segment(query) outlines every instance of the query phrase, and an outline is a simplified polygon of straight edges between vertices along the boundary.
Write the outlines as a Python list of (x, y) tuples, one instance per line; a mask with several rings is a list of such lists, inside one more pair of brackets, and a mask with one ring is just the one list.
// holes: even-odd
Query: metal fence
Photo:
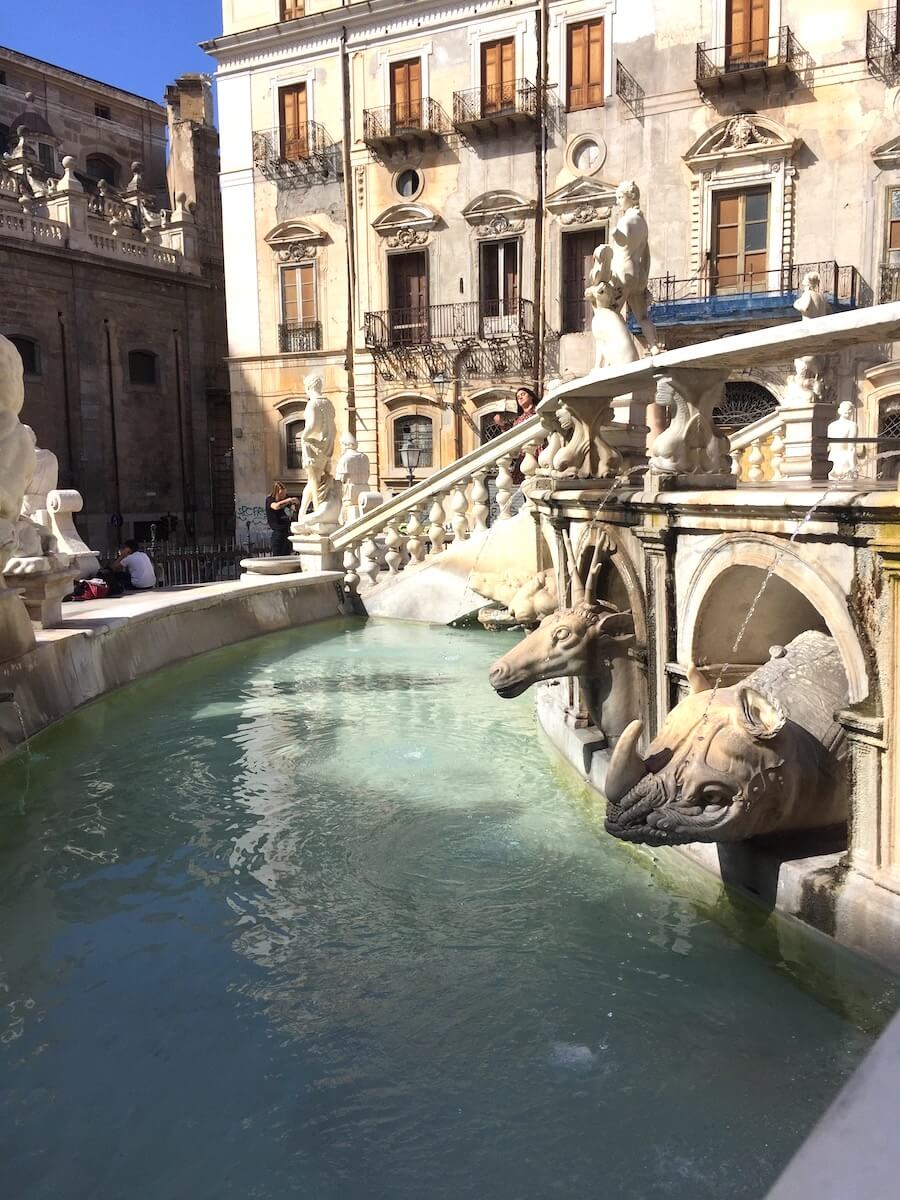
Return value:
[(241, 574), (240, 560), (249, 557), (267, 557), (271, 555), (269, 539), (264, 537), (241, 542), (232, 540), (205, 546), (172, 546), (165, 542), (153, 543), (147, 546), (147, 552), (154, 565), (159, 586), (174, 587), (236, 580)]

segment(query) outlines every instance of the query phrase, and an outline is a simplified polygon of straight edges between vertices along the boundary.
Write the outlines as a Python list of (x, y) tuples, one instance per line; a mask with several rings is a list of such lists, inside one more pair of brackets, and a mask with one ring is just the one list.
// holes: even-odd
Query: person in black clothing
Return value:
[(266, 517), (271, 533), (271, 549), (273, 556), (291, 555), (292, 551), (288, 536), (292, 519), (288, 510), (290, 506), (296, 506), (300, 503), (297, 497), (287, 497), (284, 485), (279, 481), (274, 481), (271, 495), (266, 497), (265, 505)]

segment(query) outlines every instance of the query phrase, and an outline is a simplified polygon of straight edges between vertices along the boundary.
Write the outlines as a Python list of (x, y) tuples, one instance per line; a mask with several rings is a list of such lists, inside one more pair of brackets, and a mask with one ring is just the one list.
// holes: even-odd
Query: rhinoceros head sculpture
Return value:
[[(711, 690), (701, 673), (692, 668), (688, 673), (693, 692), (672, 709), (644, 758), (637, 752), (642, 723), (634, 720), (621, 735), (611, 757), (606, 783), (608, 832), (625, 840), (658, 845), (694, 842), (731, 842), (773, 833), (828, 827), (846, 820), (847, 796), (839, 760), (840, 738), (832, 714), (846, 703), (846, 683), (831, 638), (808, 632), (739, 685)], [(777, 693), (780, 685), (787, 691), (783, 701)]]
[(609, 658), (623, 654), (634, 642), (633, 616), (605, 602), (590, 599), (603, 554), (610, 547), (601, 534), (594, 544), (591, 563), (585, 581), (580, 578), (568, 534), (563, 536), (571, 573), (572, 605), (546, 616), (536, 629), (492, 665), (489, 674), (491, 685), (502, 698), (516, 697), (538, 681), (566, 676), (593, 677), (608, 670)]

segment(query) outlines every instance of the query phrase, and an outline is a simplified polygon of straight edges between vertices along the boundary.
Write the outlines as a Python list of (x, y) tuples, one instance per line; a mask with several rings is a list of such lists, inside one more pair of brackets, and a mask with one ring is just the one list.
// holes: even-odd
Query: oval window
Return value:
[(601, 148), (595, 140), (587, 138), (581, 141), (576, 147), (573, 154), (573, 162), (577, 170), (588, 173), (594, 170), (600, 165), (601, 155)]
[(401, 172), (396, 179), (396, 191), (401, 197), (409, 199), (417, 195), (421, 188), (422, 182), (419, 172), (415, 170), (409, 169)]

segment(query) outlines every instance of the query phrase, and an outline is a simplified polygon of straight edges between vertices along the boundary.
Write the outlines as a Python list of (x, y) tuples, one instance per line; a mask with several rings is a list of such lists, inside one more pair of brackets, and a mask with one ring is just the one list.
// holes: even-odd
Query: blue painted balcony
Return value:
[[(822, 282), (822, 291), (837, 313), (872, 304), (871, 290), (855, 268), (831, 261), (788, 265), (776, 271), (756, 272), (727, 276), (709, 276), (680, 279), (670, 276), (652, 278), (649, 283), (653, 299), (651, 317), (656, 325), (662, 327), (685, 324), (746, 323), (760, 324), (792, 319), (792, 307), (802, 289), (802, 280), (807, 273), (818, 273)], [(637, 326), (632, 320), (629, 325), (637, 333)]]

